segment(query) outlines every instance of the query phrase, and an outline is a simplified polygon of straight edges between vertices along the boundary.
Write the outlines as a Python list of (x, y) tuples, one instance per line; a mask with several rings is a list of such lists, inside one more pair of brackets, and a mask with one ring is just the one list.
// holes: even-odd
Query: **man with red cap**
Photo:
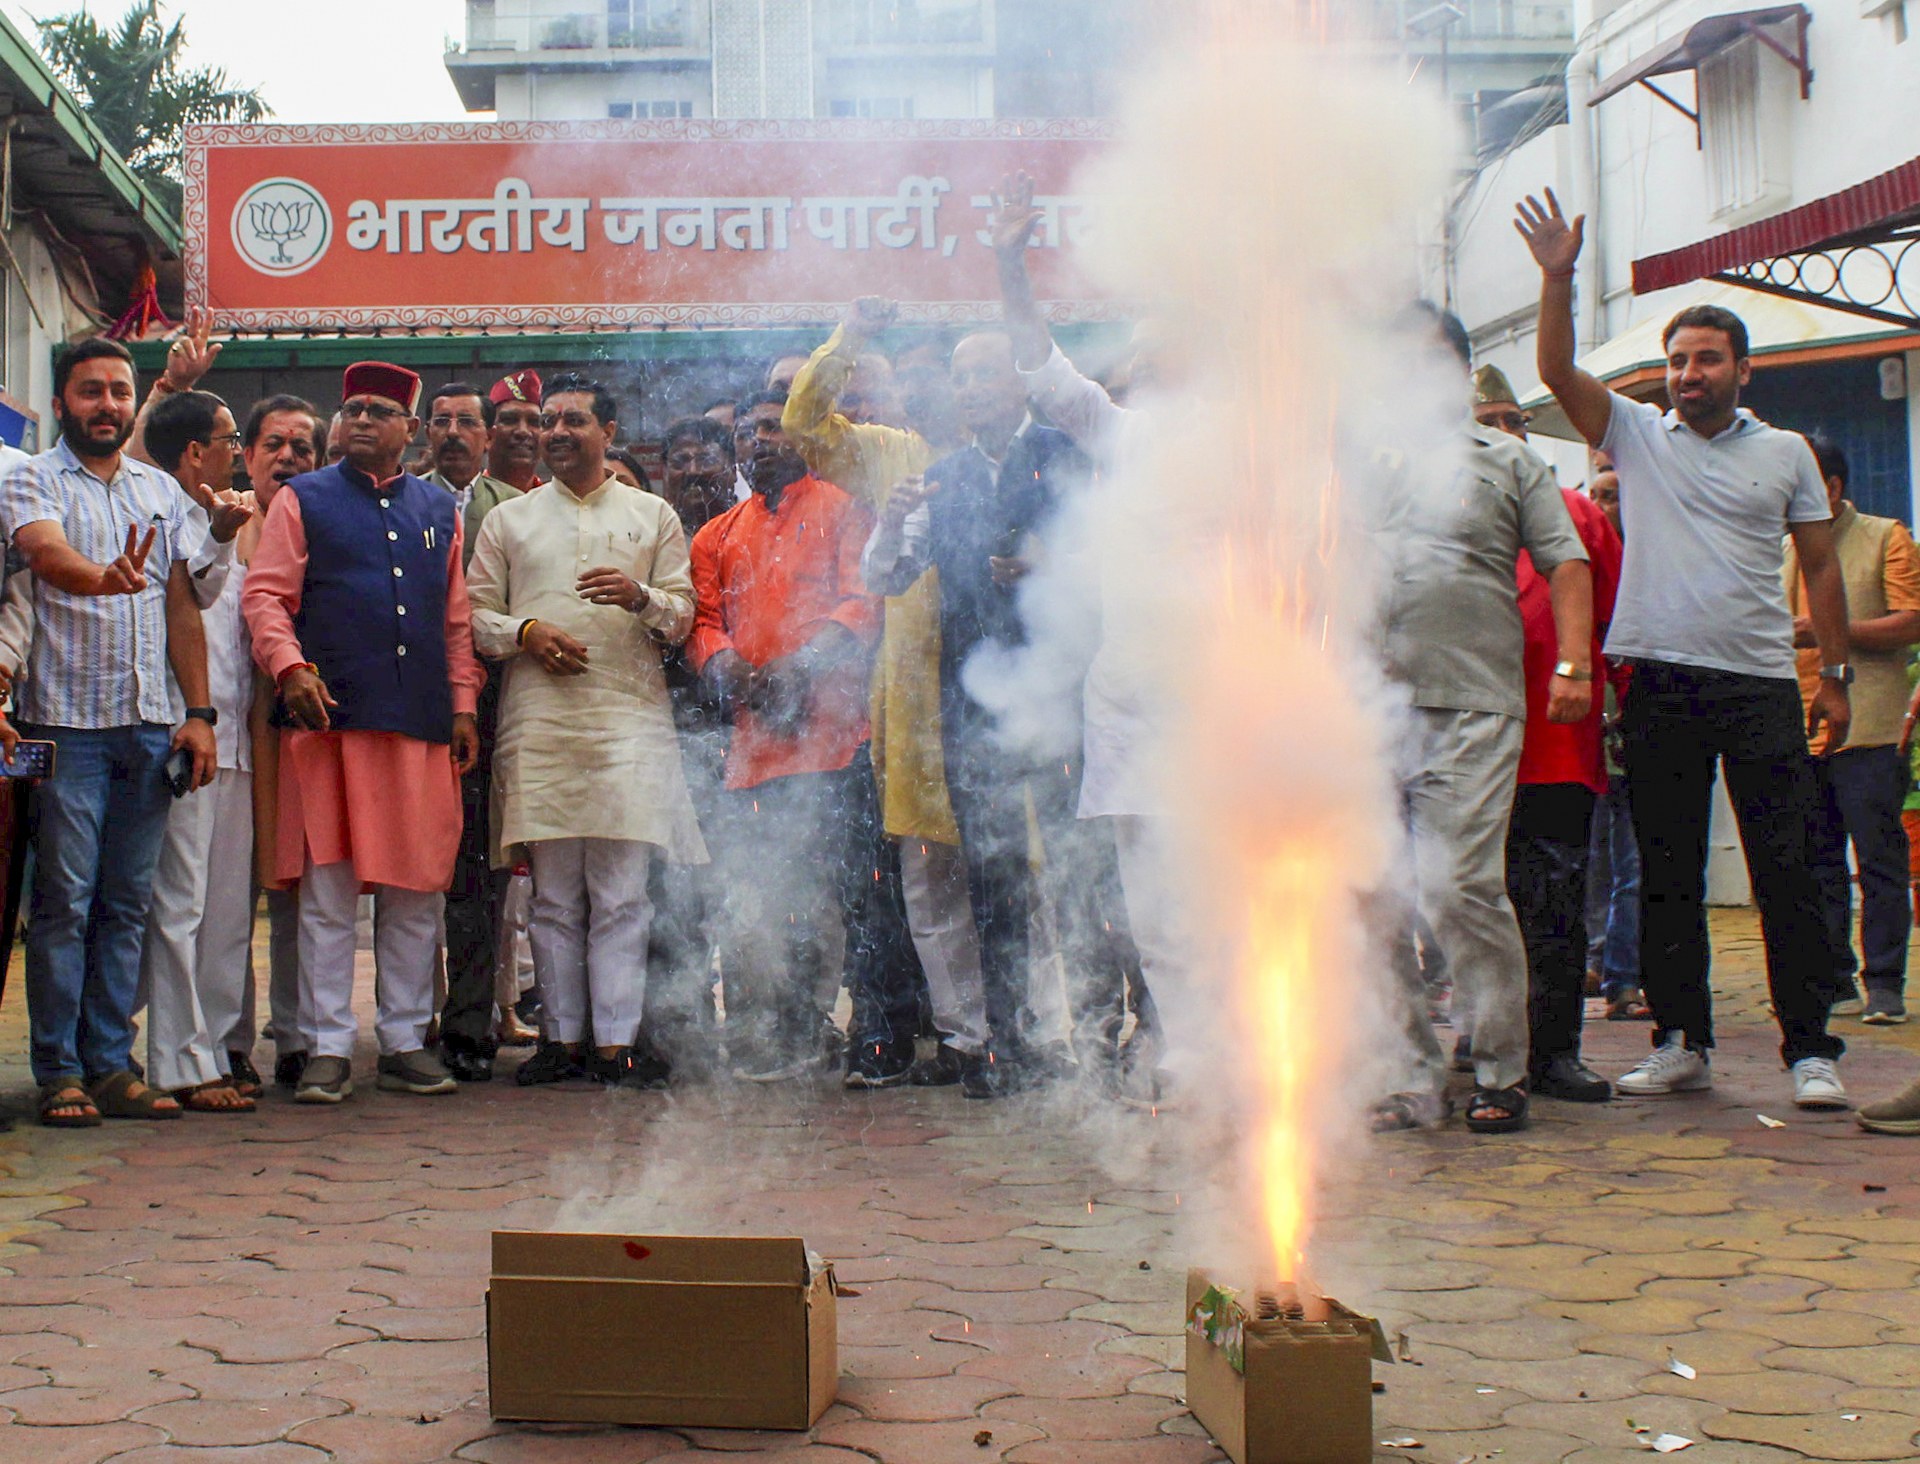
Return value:
[(527, 368), (497, 381), (488, 394), (495, 412), (489, 429), (487, 474), (525, 494), (541, 482), (540, 463), (542, 381), (537, 372)]
[(345, 457), (335, 465), (292, 479), (273, 499), (241, 600), (257, 661), (278, 688), (282, 744), (277, 838), (270, 862), (278, 878), (299, 881), (300, 1025), (308, 1060), (295, 1100), (336, 1104), (352, 1092), (354, 925), (358, 895), (370, 887), (377, 895), (379, 1087), (418, 1094), (452, 1092), (455, 1082), (426, 1046), (440, 900), (450, 881), (462, 829), (460, 778), (477, 757), (476, 697), (484, 676), (474, 658), (457, 507), (447, 491), (401, 470), (402, 457), (418, 429), (419, 377), (404, 368), (371, 361), (348, 367), (344, 382)]

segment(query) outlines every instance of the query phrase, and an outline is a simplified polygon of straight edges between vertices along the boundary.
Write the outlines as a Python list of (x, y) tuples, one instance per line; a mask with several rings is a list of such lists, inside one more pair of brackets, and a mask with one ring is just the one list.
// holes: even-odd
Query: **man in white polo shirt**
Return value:
[[(1543, 206), (1529, 197), (1516, 224), (1543, 272), (1537, 351), (1539, 372), (1578, 431), (1615, 460), (1626, 532), (1622, 578), (1605, 652), (1634, 666), (1622, 720), (1628, 781), (1643, 866), (1642, 981), (1654, 1018), (1654, 1053), (1616, 1082), (1623, 1094), (1652, 1095), (1710, 1087), (1711, 1011), (1708, 938), (1703, 901), (1710, 801), (1717, 760), (1724, 766), (1761, 916), (1772, 1000), (1799, 1107), (1844, 1108), (1848, 1103), (1835, 1066), (1844, 1044), (1827, 1033), (1830, 954), (1809, 838), (1819, 804), (1806, 738), (1824, 724), (1828, 752), (1844, 745), (1850, 718), (1848, 613), (1825, 487), (1806, 439), (1764, 424), (1737, 403), (1751, 372), (1745, 325), (1730, 311), (1702, 305), (1680, 312), (1665, 331), (1669, 412), (1615, 394), (1575, 365), (1571, 286), (1585, 220), (1565, 221), (1550, 191)], [(1806, 610), (1820, 654), (1821, 683), (1804, 715), (1796, 678), (1794, 630), (1778, 570), (1782, 534), (1791, 535), (1805, 580)]]

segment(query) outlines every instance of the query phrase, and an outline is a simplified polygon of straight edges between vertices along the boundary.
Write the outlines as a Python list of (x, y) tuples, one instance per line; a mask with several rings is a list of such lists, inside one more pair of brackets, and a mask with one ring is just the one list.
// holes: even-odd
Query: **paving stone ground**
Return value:
[[(1148, 1114), (1103, 1121), (1096, 1146), (1068, 1100), (967, 1104), (954, 1089), (858, 1094), (727, 1085), (665, 1096), (526, 1090), (498, 1082), (433, 1101), (363, 1091), (341, 1110), (296, 1107), (272, 1094), (260, 1114), (56, 1133), (23, 1124), (0, 1143), (0, 1464), (440, 1464), (684, 1464), (734, 1453), (798, 1464), (1198, 1464), (1222, 1458), (1183, 1407), (1181, 1304), (1187, 1255), (1180, 1198), (1155, 1180), (1171, 1127)], [(1697, 1464), (1920, 1458), (1920, 1142), (1871, 1138), (1844, 1117), (1795, 1113), (1764, 1017), (1753, 917), (1722, 911), (1714, 919), (1721, 1028), (1713, 1092), (1589, 1109), (1540, 1102), (1531, 1131), (1497, 1139), (1447, 1131), (1389, 1138), (1352, 1157), (1327, 1231), (1343, 1297), (1403, 1336), (1411, 1361), (1377, 1368), (1376, 1441), (1417, 1439), (1376, 1459), (1603, 1464), (1646, 1458), (1653, 1435), (1684, 1435)], [(492, 1229), (600, 1226), (799, 1234), (834, 1263), (842, 1285), (840, 1401), (806, 1435), (495, 1425), (487, 1413), (482, 1303)], [(1856, 1098), (1891, 1092), (1920, 1067), (1920, 1040), (1840, 1021)], [(17, 997), (0, 1012), (0, 1086), (24, 1104), (23, 1027)], [(1645, 1027), (1591, 1022), (1588, 1055), (1615, 1071), (1643, 1050)], [(1095, 1150), (1134, 1154), (1122, 1174), (1093, 1162)]]

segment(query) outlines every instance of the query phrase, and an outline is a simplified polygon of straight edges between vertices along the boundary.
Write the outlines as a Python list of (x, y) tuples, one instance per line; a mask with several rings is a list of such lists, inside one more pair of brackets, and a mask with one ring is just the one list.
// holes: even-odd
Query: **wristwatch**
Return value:
[(218, 719), (218, 709), (208, 705), (207, 707), (187, 707), (184, 714), (186, 719), (199, 719), (211, 726), (217, 725)]
[(1580, 669), (1571, 661), (1560, 661), (1555, 665), (1553, 674), (1558, 677), (1572, 680), (1589, 681), (1593, 679), (1592, 671)]
[(1823, 665), (1820, 670), (1821, 679), (1835, 680), (1844, 685), (1852, 684), (1855, 679), (1855, 672), (1852, 664), (1843, 663), (1836, 665)]

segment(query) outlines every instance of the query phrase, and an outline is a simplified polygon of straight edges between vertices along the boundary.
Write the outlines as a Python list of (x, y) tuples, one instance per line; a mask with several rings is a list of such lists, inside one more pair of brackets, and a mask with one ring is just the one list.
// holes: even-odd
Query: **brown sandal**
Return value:
[(149, 1086), (130, 1071), (123, 1070), (96, 1080), (88, 1086), (88, 1091), (100, 1113), (106, 1117), (146, 1120), (173, 1120), (181, 1117), (184, 1111), (172, 1096)]
[[(103, 1120), (100, 1113), (79, 1082), (61, 1078), (42, 1085), (38, 1107), (38, 1120), (41, 1125), (52, 1128), (88, 1128), (100, 1126)], [(60, 1110), (78, 1110), (68, 1114)]]
[(173, 1097), (188, 1111), (208, 1113), (251, 1113), (256, 1111), (258, 1105), (253, 1097), (243, 1093), (231, 1079), (223, 1077), (206, 1083), (173, 1090)]

